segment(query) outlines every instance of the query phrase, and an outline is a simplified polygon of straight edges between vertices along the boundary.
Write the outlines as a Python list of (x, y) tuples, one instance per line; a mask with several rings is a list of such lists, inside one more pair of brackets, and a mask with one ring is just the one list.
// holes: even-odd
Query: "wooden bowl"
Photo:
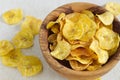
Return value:
[[(120, 58), (120, 45), (117, 51), (116, 52), (103, 67), (97, 70), (93, 71), (76, 71), (69, 68), (63, 65), (51, 56), (50, 51), (48, 47), (48, 45), (49, 45), (47, 40), (48, 36), (48, 29), (47, 31), (46, 26), (49, 21), (56, 20), (59, 15), (59, 14), (63, 12), (67, 14), (71, 13), (75, 11), (76, 12), (80, 12), (82, 10), (87, 9), (91, 10), (94, 14), (100, 14), (106, 11), (104, 8), (94, 4), (81, 2), (75, 2), (77, 3), (72, 3), (61, 6), (54, 10), (50, 13), (48, 15), (43, 22), (41, 26), (40, 35), (40, 40), (39, 38), (40, 45), (42, 52), (43, 55), (46, 60), (51, 67), (60, 74), (69, 79), (70, 80), (93, 80), (100, 77), (109, 71), (116, 65)], [(120, 23), (115, 17), (113, 24), (113, 30), (118, 33), (120, 34)]]

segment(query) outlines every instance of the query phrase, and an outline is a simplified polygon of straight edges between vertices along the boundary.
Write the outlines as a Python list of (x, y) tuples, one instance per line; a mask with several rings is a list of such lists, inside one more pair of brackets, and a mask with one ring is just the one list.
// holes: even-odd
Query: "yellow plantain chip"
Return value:
[(71, 60), (69, 62), (71, 67), (73, 67), (71, 68), (77, 71), (84, 70), (90, 65), (88, 64), (82, 64), (75, 60)]
[(120, 3), (112, 2), (108, 2), (105, 6), (106, 9), (116, 16), (120, 14)]
[(51, 55), (56, 58), (60, 60), (62, 60), (66, 58), (70, 53), (71, 48), (70, 44), (66, 41), (64, 40), (60, 40), (62, 41), (58, 41), (56, 46), (54, 50), (54, 51), (51, 52)]
[(2, 63), (7, 66), (12, 67), (17, 67), (18, 65), (18, 63), (20, 59), (23, 55), (20, 49), (15, 49), (13, 50), (6, 55), (4, 56), (2, 56)]
[(113, 24), (108, 25), (104, 25), (98, 18), (99, 17), (95, 17), (95, 21), (97, 26), (97, 30), (98, 29), (102, 27), (105, 27), (112, 30), (113, 28)]
[(4, 13), (3, 13), (2, 17), (4, 21), (8, 24), (15, 24), (19, 23), (22, 19), (23, 17), (23, 13), (21, 9), (12, 9), (8, 11), (7, 11)]
[(94, 71), (102, 67), (102, 65), (89, 65), (87, 68), (88, 71)]
[(57, 41), (56, 41), (51, 44), (50, 45), (50, 49), (52, 52), (55, 48), (57, 44)]
[(12, 50), (14, 49), (14, 47), (9, 41), (5, 40), (1, 40), (0, 43), (0, 56), (3, 56), (7, 54)]
[(74, 23), (78, 22), (79, 21), (80, 13), (76, 12), (72, 13), (71, 13), (67, 15), (66, 15), (65, 19), (67, 19)]
[[(91, 50), (90, 49), (84, 48), (83, 47), (80, 47), (73, 50), (72, 49), (70, 53), (73, 56), (75, 57), (83, 56), (83, 58), (85, 57), (86, 58), (88, 57), (88, 59), (92, 59), (92, 57), (94, 55), (94, 52)], [(86, 56), (86, 57), (85, 56)]]
[(12, 40), (13, 44), (18, 48), (28, 48), (32, 46), (33, 46), (33, 38), (34, 38), (32, 33), (28, 30), (22, 30), (16, 34)]
[(51, 27), (51, 31), (54, 33), (59, 33), (59, 31), (60, 25), (58, 24), (56, 24)]
[[(99, 29), (96, 33), (96, 38), (98, 39), (100, 47), (103, 49), (109, 50), (119, 46), (119, 35), (111, 30), (107, 28), (103, 27)], [(107, 41), (107, 42), (106, 43), (106, 41)]]
[(65, 13), (61, 13), (56, 21), (51, 21), (47, 24), (46, 28), (48, 29), (52, 28), (55, 24), (59, 24), (61, 27), (63, 25), (62, 20), (64, 19), (65, 15)]
[(82, 22), (78, 21), (79, 22), (74, 23), (69, 20), (66, 20), (66, 22), (63, 28), (62, 33), (63, 31), (63, 36), (69, 41), (76, 40), (80, 40), (81, 36), (82, 37), (84, 30)]
[(42, 21), (41, 20), (36, 18), (32, 16), (26, 16), (25, 20), (24, 21), (21, 26), (22, 31), (23, 30), (27, 29), (25, 30), (30, 29), (31, 30), (33, 35), (37, 35), (39, 32)]
[(46, 28), (49, 29), (57, 23), (55, 21), (51, 21), (47, 24)]
[(84, 10), (80, 13), (85, 14), (91, 19), (94, 20), (94, 15), (91, 11), (87, 10)]
[(90, 47), (91, 51), (92, 50), (97, 54), (98, 58), (98, 62), (102, 64), (104, 64), (108, 61), (109, 55), (107, 51), (100, 48), (99, 45), (98, 41), (94, 39), (91, 44)]
[(102, 64), (100, 64), (96, 61), (93, 61), (92, 64), (90, 64), (87, 68), (88, 71), (93, 71), (97, 70), (102, 67)]
[(101, 22), (105, 25), (111, 25), (114, 19), (114, 15), (110, 12), (106, 11), (106, 12), (99, 15), (97, 15)]
[(17, 67), (20, 72), (23, 76), (32, 76), (37, 74), (42, 71), (42, 64), (40, 60), (38, 60), (40, 59), (34, 56), (23, 56), (20, 60), (18, 64), (18, 67)]
[(55, 48), (57, 44), (57, 34), (51, 34), (50, 36), (49, 34), (48, 41), (50, 44), (49, 48), (51, 49), (49, 50), (53, 51)]
[(88, 59), (84, 57), (84, 58), (80, 56), (72, 56), (70, 55), (65, 59), (69, 61), (72, 60), (73, 60), (77, 61), (82, 64), (88, 64), (92, 62), (92, 60), (90, 59)]
[[(96, 30), (96, 26), (97, 27), (94, 21), (90, 19), (87, 15), (78, 13), (74, 12), (76, 13), (68, 14), (66, 17), (66, 24), (64, 25), (63, 32), (64, 37), (68, 39), (66, 40), (74, 40), (75, 39), (85, 41), (89, 41), (89, 39), (91, 39), (94, 34)], [(84, 36), (85, 35), (87, 36)], [(72, 38), (74, 39), (71, 39)]]
[(50, 43), (54, 43), (57, 39), (57, 34), (51, 34), (50, 36), (49, 34), (48, 41)]
[(77, 48), (81, 47), (85, 48), (89, 46), (90, 43), (86, 42), (86, 43), (81, 44), (83, 43), (79, 44), (81, 43), (71, 45), (71, 50), (77, 49)]

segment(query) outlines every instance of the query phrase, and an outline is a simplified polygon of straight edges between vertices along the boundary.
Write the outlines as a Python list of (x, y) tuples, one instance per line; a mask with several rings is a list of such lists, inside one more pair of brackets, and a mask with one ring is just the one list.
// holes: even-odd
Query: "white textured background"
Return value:
[[(7, 39), (7, 40), (11, 40), (14, 35), (20, 30), (20, 24), (19, 24), (12, 26), (6, 24), (2, 21), (1, 17), (2, 13), (3, 13), (8, 10), (14, 8), (21, 8), (24, 12), (24, 16), (29, 15), (30, 15), (34, 16), (43, 20), (47, 14), (57, 7), (67, 3), (76, 2), (84, 1), (82, 0), (0, 0), (0, 40)], [(37, 35), (34, 42), (35, 45), (32, 48), (23, 50), (23, 53), (27, 55), (35, 55), (39, 57), (42, 61), (44, 69), (42, 73), (32, 77), (27, 78), (22, 76), (21, 75), (18, 71), (17, 69), (7, 67), (2, 65), (0, 59), (0, 80), (68, 80), (60, 76), (54, 71), (50, 68), (44, 59), (39, 48), (39, 44), (38, 37)], [(113, 69), (108, 73), (102, 77), (102, 80), (120, 80), (120, 62), (119, 62), (114, 69)], [(102, 6), (103, 5), (108, 2), (113, 1), (113, 0), (84, 0), (86, 2), (89, 2), (97, 4)], [(119, 2), (120, 4), (120, 0), (114, 0), (114, 3), (115, 2)]]

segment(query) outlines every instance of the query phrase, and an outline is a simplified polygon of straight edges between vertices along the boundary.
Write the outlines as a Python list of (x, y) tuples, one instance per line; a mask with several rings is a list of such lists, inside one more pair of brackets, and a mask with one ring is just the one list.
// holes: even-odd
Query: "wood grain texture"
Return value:
[[(51, 67), (60, 74), (67, 78), (71, 80), (93, 80), (99, 77), (100, 77), (112, 69), (117, 63), (120, 58), (120, 48), (119, 46), (118, 50), (115, 55), (112, 56), (109, 60), (103, 67), (98, 70), (94, 71), (76, 71), (66, 67), (62, 65), (55, 59), (50, 55), (50, 51), (48, 47), (48, 45), (49, 45), (47, 40), (49, 33), (47, 29), (46, 30), (46, 25), (47, 25), (49, 21), (53, 21), (57, 19), (60, 13), (64, 12), (64, 13), (68, 14), (74, 12), (79, 12), (85, 9), (91, 10), (94, 14), (100, 14), (106, 11), (103, 7), (98, 6), (94, 4), (86, 3), (76, 2), (78, 3), (72, 3), (61, 6), (54, 10), (49, 14), (48, 15), (43, 22), (41, 26), (40, 35), (40, 40), (39, 38), (40, 45), (42, 52), (43, 55), (46, 60)], [(115, 28), (113, 28), (115, 32), (120, 33), (120, 23), (116, 18), (113, 23), (114, 27)]]

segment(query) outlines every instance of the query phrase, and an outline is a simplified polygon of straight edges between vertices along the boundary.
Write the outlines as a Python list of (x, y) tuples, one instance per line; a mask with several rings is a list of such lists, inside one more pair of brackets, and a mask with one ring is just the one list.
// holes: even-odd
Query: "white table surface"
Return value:
[[(47, 14), (59, 6), (60, 6), (67, 3), (76, 2), (84, 1), (94, 3), (99, 5), (103, 5), (108, 2), (113, 1), (113, 0), (4, 0), (0, 0), (0, 40), (7, 39), (7, 40), (11, 40), (14, 35), (20, 30), (20, 24), (14, 25), (11, 26), (4, 23), (1, 17), (2, 14), (7, 10), (14, 8), (21, 8), (23, 10), (24, 14), (24, 16), (29, 15), (30, 15), (34, 16), (43, 20)], [(22, 50), (24, 54), (29, 55), (34, 55), (38, 56), (41, 60), (43, 64), (43, 72), (35, 76), (31, 77), (24, 77), (19, 73), (17, 69), (4, 66), (1, 62), (1, 59), (0, 62), (0, 80), (68, 80), (62, 77), (52, 69), (49, 67), (42, 55), (40, 49), (39, 45), (38, 36), (36, 36), (34, 42), (34, 46), (32, 48), (28, 49), (26, 49)], [(111, 71), (102, 77), (102, 80), (120, 80), (120, 61)], [(120, 0), (114, 0), (114, 1), (115, 2), (119, 2), (120, 4)]]

